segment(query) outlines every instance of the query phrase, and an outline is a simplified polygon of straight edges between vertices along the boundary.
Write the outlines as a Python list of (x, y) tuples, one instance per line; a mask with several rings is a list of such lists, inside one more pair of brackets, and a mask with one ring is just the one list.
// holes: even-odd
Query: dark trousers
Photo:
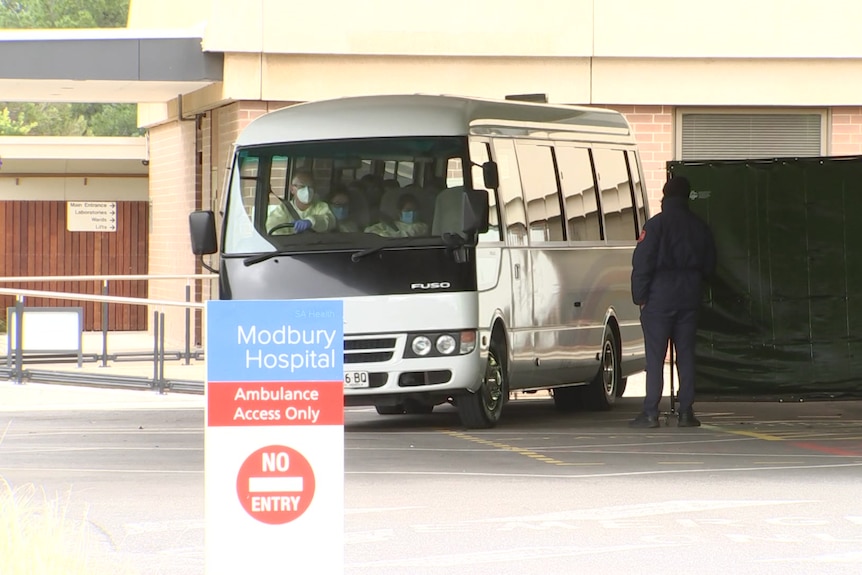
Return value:
[(675, 345), (677, 370), (679, 375), (678, 412), (683, 413), (691, 409), (694, 401), (695, 355), (695, 341), (697, 326), (698, 310), (650, 310), (648, 305), (642, 309), (640, 318), (645, 340), (646, 370), (646, 393), (643, 411), (649, 415), (657, 416), (664, 386), (664, 363), (670, 340)]

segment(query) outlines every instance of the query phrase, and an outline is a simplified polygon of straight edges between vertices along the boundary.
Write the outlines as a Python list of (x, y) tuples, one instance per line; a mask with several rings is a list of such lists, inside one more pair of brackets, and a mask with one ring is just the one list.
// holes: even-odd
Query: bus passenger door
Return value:
[(512, 361), (510, 368), (510, 388), (515, 389), (532, 386), (533, 360), (533, 338), (532, 319), (533, 311), (531, 271), (527, 237), (526, 215), (514, 142), (507, 139), (494, 139), (493, 143), (494, 159), (498, 165), (499, 179), (499, 206), (506, 232), (503, 253), (501, 284), (510, 286), (511, 294), (507, 317), (509, 331), (510, 357)]

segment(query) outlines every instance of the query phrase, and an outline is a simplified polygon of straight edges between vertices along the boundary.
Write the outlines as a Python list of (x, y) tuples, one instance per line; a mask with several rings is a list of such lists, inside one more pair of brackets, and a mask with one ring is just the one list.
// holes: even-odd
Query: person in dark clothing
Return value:
[(633, 254), (631, 288), (634, 303), (640, 306), (641, 312), (640, 318), (645, 340), (646, 370), (646, 393), (642, 412), (628, 424), (633, 427), (650, 428), (658, 427), (659, 406), (664, 386), (664, 362), (670, 341), (675, 347), (679, 381), (679, 427), (696, 427), (701, 424), (694, 414), (695, 340), (699, 310), (701, 303), (703, 281), (714, 273), (716, 258), (714, 239), (708, 225), (688, 208), (690, 185), (686, 177), (674, 176), (664, 186), (661, 212), (648, 220), (644, 226)]

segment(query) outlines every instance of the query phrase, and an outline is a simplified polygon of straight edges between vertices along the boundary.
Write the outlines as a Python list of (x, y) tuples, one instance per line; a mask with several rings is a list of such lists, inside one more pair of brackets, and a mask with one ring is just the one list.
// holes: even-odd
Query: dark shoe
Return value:
[(629, 422), (629, 426), (633, 428), (658, 428), (660, 425), (657, 416), (653, 416), (642, 412), (632, 420)]
[(693, 410), (688, 410), (688, 411), (680, 413), (678, 417), (678, 427), (697, 427), (701, 426), (701, 422), (695, 416)]

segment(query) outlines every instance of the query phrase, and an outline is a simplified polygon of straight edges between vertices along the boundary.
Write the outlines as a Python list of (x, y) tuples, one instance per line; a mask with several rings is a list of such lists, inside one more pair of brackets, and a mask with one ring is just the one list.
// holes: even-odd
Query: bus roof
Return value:
[(560, 105), (508, 100), (494, 100), (459, 96), (415, 94), (411, 95), (380, 95), (349, 97), (297, 104), (268, 113), (252, 121), (238, 137), (236, 145), (243, 146), (282, 142), (405, 136), (457, 136), (469, 134), (471, 128), (479, 125), (505, 127), (542, 129), (561, 132), (601, 133), (631, 138), (630, 127), (622, 114), (613, 110), (581, 106)]

